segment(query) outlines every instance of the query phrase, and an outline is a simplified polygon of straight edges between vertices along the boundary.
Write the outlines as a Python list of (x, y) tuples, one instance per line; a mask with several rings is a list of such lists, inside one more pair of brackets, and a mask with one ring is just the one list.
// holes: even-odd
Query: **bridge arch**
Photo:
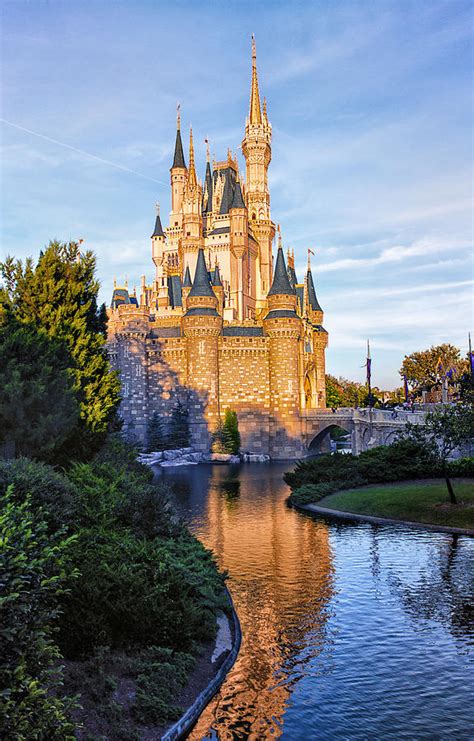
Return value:
[(348, 435), (352, 434), (352, 429), (350, 429), (351, 425), (333, 422), (319, 430), (315, 436), (311, 438), (307, 448), (308, 455), (317, 455), (323, 453), (331, 452), (330, 439), (331, 432), (337, 429), (343, 429)]

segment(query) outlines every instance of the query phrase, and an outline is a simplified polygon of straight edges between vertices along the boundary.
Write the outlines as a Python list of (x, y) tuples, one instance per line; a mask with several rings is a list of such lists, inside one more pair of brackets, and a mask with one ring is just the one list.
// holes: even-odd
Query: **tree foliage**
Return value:
[(180, 448), (189, 446), (190, 433), (189, 430), (189, 416), (187, 407), (178, 398), (173, 408), (169, 424), (168, 439), (168, 448)]
[(97, 446), (110, 426), (119, 402), (119, 381), (117, 375), (110, 368), (105, 349), (105, 311), (97, 302), (99, 283), (95, 277), (96, 259), (91, 250), (81, 253), (77, 244), (73, 242), (67, 243), (52, 242), (40, 255), (36, 265), (30, 257), (23, 263), (9, 257), (0, 266), (3, 283), (1, 291), (1, 303), (18, 321), (35, 327), (51, 338), (65, 343), (72, 360), (70, 372), (79, 408), (80, 419), (78, 428), (68, 442), (69, 449), (73, 446), (79, 455)]
[(151, 452), (164, 450), (168, 447), (167, 443), (167, 439), (164, 432), (163, 425), (160, 415), (155, 411), (149, 419), (147, 423), (146, 440), (147, 450)]
[(435, 388), (441, 388), (444, 379), (448, 373), (447, 382), (452, 386), (458, 382), (459, 378), (467, 369), (467, 361), (461, 357), (459, 348), (447, 343), (437, 346), (433, 346), (427, 350), (415, 352), (405, 357), (399, 372), (401, 377), (406, 377), (409, 385), (415, 395), (421, 395), (421, 391), (429, 391)]
[(74, 726), (67, 717), (73, 703), (61, 695), (62, 673), (58, 662), (60, 655), (54, 640), (55, 624), (60, 614), (59, 600), (66, 592), (70, 578), (75, 575), (70, 565), (69, 554), (73, 539), (64, 539), (61, 529), (54, 535), (48, 534), (46, 522), (41, 518), (41, 511), (34, 513), (28, 495), (21, 504), (14, 500), (11, 486), (1, 499), (0, 528), (2, 584), (0, 631), (1, 648), (0, 655), (0, 736), (6, 739), (50, 739), (58, 741), (73, 738)]
[(64, 343), (52, 339), (31, 324), (22, 324), (5, 311), (0, 321), (0, 440), (14, 442), (16, 454), (54, 461), (55, 454), (70, 436), (78, 424), (79, 410), (73, 387), (73, 380), (70, 374), (71, 358)]
[(241, 440), (238, 428), (238, 421), (236, 412), (229, 409), (227, 409), (224, 417), (224, 421), (219, 420), (217, 427), (213, 435), (212, 444), (211, 448), (212, 452), (219, 453), (237, 455), (240, 450)]

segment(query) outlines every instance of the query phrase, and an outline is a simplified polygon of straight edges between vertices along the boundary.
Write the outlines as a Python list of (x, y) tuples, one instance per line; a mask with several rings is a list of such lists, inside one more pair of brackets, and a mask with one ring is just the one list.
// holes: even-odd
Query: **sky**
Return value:
[(363, 381), (367, 337), (371, 342), (373, 383), (384, 389), (400, 385), (398, 370), (405, 354), (449, 341), (466, 351), (472, 316), (472, 57), (473, 5), (463, 0), (397, 0), (213, 2), (1, 0), (1, 131), (0, 256), (33, 257), (52, 239), (82, 239), (97, 255), (102, 300), (109, 303), (114, 279), (139, 285), (141, 274), (152, 280), (151, 239), (157, 201), (165, 224), (170, 208), (169, 171), (173, 155), (177, 101), (181, 106), (183, 139), (192, 124), (199, 172), (204, 176), (206, 136), (217, 160), (225, 158), (228, 146), (236, 153), (243, 137), (249, 97), (251, 64), (250, 37), (256, 36), (260, 93), (266, 96), (273, 130), (272, 159), (269, 171), (272, 219), (281, 225), (284, 246), (295, 250), (298, 277), (302, 281), (308, 248), (314, 250), (313, 273), (329, 336), (327, 371), (335, 375)]

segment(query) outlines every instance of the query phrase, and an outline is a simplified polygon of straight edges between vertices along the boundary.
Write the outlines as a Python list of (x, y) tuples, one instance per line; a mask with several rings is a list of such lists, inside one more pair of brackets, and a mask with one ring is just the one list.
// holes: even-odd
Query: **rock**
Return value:
[(173, 460), (165, 460), (158, 464), (162, 467), (174, 467), (192, 465), (197, 465), (199, 461), (193, 461), (187, 460), (183, 458), (177, 458)]
[(240, 456), (236, 455), (220, 453), (211, 453), (210, 455), (206, 456), (206, 460), (211, 462), (228, 463), (240, 463)]
[(166, 461), (173, 460), (181, 456), (182, 451), (180, 450), (182, 449), (170, 449), (172, 450), (167, 450), (163, 451), (163, 459)]
[(242, 457), (244, 462), (249, 463), (265, 463), (270, 461), (270, 456), (266, 454), (258, 454), (248, 452), (250, 453), (244, 453)]

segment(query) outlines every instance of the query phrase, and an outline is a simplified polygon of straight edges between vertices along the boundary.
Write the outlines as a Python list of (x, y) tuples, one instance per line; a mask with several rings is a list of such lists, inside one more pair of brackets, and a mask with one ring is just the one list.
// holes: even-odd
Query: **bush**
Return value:
[(162, 421), (158, 413), (155, 411), (147, 423), (147, 431), (146, 435), (147, 447), (147, 451), (150, 452), (161, 451), (167, 449), (167, 441), (164, 433)]
[(315, 484), (323, 482), (332, 481), (336, 479), (342, 483), (349, 482), (350, 486), (364, 485), (352, 482), (359, 480), (356, 457), (349, 454), (336, 453), (332, 455), (324, 455), (300, 461), (296, 465), (295, 470), (284, 474), (284, 480), (292, 489), (296, 489), (306, 484)]
[(310, 484), (301, 486), (292, 493), (290, 497), (290, 502), (294, 504), (304, 504), (316, 502), (342, 488), (337, 482), (325, 482), (318, 484)]
[(430, 447), (408, 439), (401, 439), (388, 446), (380, 446), (367, 451), (360, 454), (356, 460), (359, 474), (370, 483), (377, 483), (429, 477), (439, 475), (439, 466), (434, 452)]
[(455, 477), (461, 477), (474, 478), (474, 457), (465, 457), (455, 460), (448, 462), (447, 470), (448, 468), (448, 475)]
[(172, 449), (180, 448), (189, 446), (190, 433), (189, 428), (189, 417), (188, 410), (182, 402), (178, 399), (172, 411), (169, 427), (168, 442), (168, 447)]
[(31, 508), (35, 511), (43, 507), (42, 514), (47, 523), (50, 533), (64, 526), (70, 529), (76, 523), (78, 515), (78, 493), (74, 484), (63, 475), (57, 472), (50, 465), (24, 458), (19, 458), (7, 461), (0, 461), (0, 495), (5, 493), (8, 486), (12, 485), (11, 495), (13, 500), (19, 504), (23, 503), (29, 495), (31, 502)]
[(16, 502), (10, 487), (2, 498), (2, 510), (0, 516), (0, 538), (2, 545), (2, 584), (0, 636), (2, 646), (0, 654), (0, 737), (7, 739), (73, 739), (74, 726), (67, 717), (74, 703), (61, 695), (62, 674), (58, 662), (61, 657), (53, 639), (59, 614), (59, 599), (65, 595), (70, 578), (75, 575), (70, 566), (68, 555), (73, 539), (64, 539), (61, 530), (54, 536), (48, 535), (46, 522), (41, 518), (41, 512), (33, 513), (29, 496), (21, 503)]
[(212, 565), (212, 559), (204, 547), (190, 536), (184, 535), (174, 541), (137, 539), (128, 529), (108, 531), (94, 527), (80, 532), (73, 551), (74, 563), (81, 572), (75, 589), (64, 598), (59, 644), (67, 658), (89, 657), (99, 645), (107, 645), (117, 649), (129, 645), (144, 646), (155, 644), (171, 648), (189, 650), (194, 643), (211, 639), (215, 633), (215, 612), (220, 600), (223, 580)]

